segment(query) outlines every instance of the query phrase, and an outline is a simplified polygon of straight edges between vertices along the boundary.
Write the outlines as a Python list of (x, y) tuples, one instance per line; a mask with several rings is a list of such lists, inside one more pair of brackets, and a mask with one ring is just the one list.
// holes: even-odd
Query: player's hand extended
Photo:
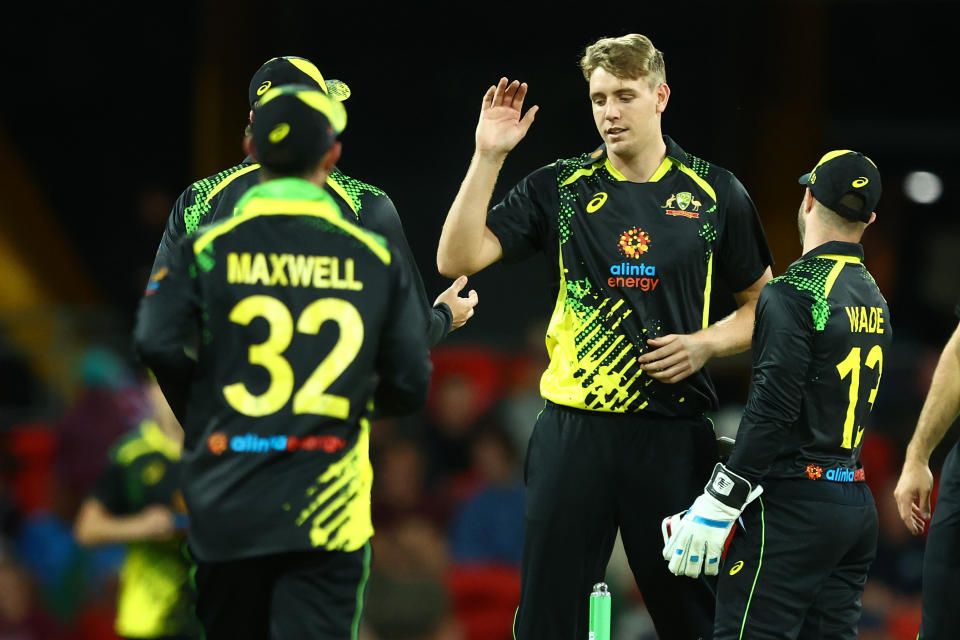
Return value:
[(476, 151), (480, 156), (498, 158), (504, 156), (512, 150), (526, 134), (534, 120), (538, 106), (533, 106), (521, 117), (523, 104), (528, 88), (526, 83), (521, 83), (517, 80), (508, 83), (508, 78), (502, 77), (497, 85), (489, 87), (483, 98), (480, 116), (476, 131)]
[(147, 506), (136, 515), (139, 524), (138, 528), (141, 534), (140, 538), (146, 540), (162, 541), (172, 539), (177, 532), (177, 525), (174, 512), (168, 506), (157, 504)]
[(470, 290), (466, 298), (459, 295), (465, 286), (468, 280), (467, 276), (461, 274), (450, 287), (439, 295), (433, 305), (444, 303), (451, 309), (452, 319), (450, 331), (460, 328), (474, 315), (474, 309), (478, 302), (478, 295), (475, 290)]
[(648, 339), (647, 343), (652, 349), (639, 357), (638, 361), (641, 369), (651, 377), (659, 381), (672, 384), (684, 379), (701, 369), (710, 357), (709, 349), (705, 341), (700, 340), (695, 334), (670, 334), (657, 338)]
[(750, 482), (729, 470), (718, 462), (703, 494), (697, 498), (689, 509), (663, 519), (661, 527), (664, 540), (663, 557), (668, 563), (668, 570), (675, 575), (696, 578), (702, 573), (717, 576), (721, 559), (727, 539), (735, 522), (746, 506), (762, 492), (762, 486), (753, 487)]
[(931, 492), (933, 484), (933, 475), (928, 465), (921, 462), (907, 460), (904, 466), (894, 491), (894, 496), (896, 500), (900, 516), (909, 531), (914, 535), (919, 535), (924, 532), (926, 523), (931, 517)]

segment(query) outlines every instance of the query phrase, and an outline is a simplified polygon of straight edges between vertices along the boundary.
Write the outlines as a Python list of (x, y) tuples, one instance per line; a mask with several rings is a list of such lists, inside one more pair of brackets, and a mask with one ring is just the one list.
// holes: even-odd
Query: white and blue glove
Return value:
[(722, 463), (717, 463), (703, 494), (697, 498), (689, 509), (663, 519), (661, 528), (664, 540), (663, 556), (671, 573), (696, 578), (702, 573), (706, 575), (717, 575), (726, 540), (734, 524), (748, 504), (762, 493), (762, 486), (754, 487), (749, 481), (726, 468)]

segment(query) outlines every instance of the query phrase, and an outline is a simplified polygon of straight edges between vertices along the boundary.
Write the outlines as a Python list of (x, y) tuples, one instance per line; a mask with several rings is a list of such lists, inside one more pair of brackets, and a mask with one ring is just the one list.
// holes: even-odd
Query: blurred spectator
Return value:
[(472, 563), (497, 564), (519, 567), (522, 558), (524, 511), (524, 487), (514, 444), (504, 430), (491, 422), (474, 435), (471, 449), (473, 468), (480, 484), (473, 494), (458, 506), (450, 527), (451, 550), (454, 561), (461, 564)]
[(442, 531), (427, 520), (409, 515), (386, 529), (379, 529), (372, 539), (374, 559), (368, 584), (368, 599), (363, 618), (366, 637), (378, 640), (463, 640), (462, 631), (452, 612), (450, 598), (443, 579), (449, 563), (449, 555)]
[(385, 446), (376, 458), (371, 510), (373, 526), (377, 533), (401, 524), (411, 518), (420, 519), (441, 530), (445, 528), (449, 510), (448, 504), (433, 485), (428, 484), (426, 464), (419, 445), (411, 439), (401, 438)]
[(99, 475), (105, 453), (113, 441), (141, 420), (147, 407), (143, 394), (130, 365), (112, 350), (101, 347), (89, 347), (75, 364), (76, 374), (80, 382), (79, 391), (65, 414), (56, 425), (58, 447), (55, 462), (59, 474), (75, 500), (77, 506)]
[(39, 606), (35, 594), (35, 586), (32, 578), (24, 568), (13, 561), (4, 549), (0, 548), (0, 640), (67, 640), (66, 632)]
[[(470, 444), (475, 427), (493, 408), (500, 396), (502, 379), (498, 354), (489, 348), (479, 347), (451, 346), (434, 349), (430, 356), (434, 366), (430, 392), (424, 416), (423, 434), (421, 439), (427, 455), (428, 482), (440, 485), (456, 479), (470, 467)], [(460, 488), (455, 483), (452, 488), (456, 498), (459, 494)]]

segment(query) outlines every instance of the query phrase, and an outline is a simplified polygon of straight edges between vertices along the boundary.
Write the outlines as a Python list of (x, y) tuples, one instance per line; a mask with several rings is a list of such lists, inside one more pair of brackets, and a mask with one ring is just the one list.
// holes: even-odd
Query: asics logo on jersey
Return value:
[(869, 179), (865, 177), (859, 177), (851, 183), (853, 187), (858, 188), (865, 186), (869, 183)]
[(609, 195), (605, 192), (599, 192), (593, 196), (587, 205), (586, 210), (587, 213), (593, 213), (600, 209), (604, 205)]
[(257, 90), (257, 95), (260, 96), (267, 92), (272, 85), (271, 81), (267, 80), (260, 85)]
[(744, 563), (742, 560), (737, 562), (733, 565), (729, 571), (729, 575), (735, 575), (744, 567)]

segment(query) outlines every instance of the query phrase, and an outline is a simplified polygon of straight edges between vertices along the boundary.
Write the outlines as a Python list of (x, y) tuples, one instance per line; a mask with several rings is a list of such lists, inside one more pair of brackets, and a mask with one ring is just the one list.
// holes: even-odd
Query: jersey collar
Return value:
[[(691, 163), (689, 156), (681, 147), (668, 136), (664, 135), (663, 139), (666, 146), (666, 158), (670, 160), (674, 163), (689, 167)], [(601, 144), (600, 146), (590, 153), (583, 156), (581, 163), (582, 167), (586, 168), (596, 164), (603, 164), (608, 158), (605, 144)], [(671, 168), (671, 162), (664, 162), (651, 179), (651, 183), (658, 180)], [(611, 162), (607, 164), (618, 179), (625, 180), (613, 166)]]
[(839, 255), (852, 257), (862, 261), (864, 257), (864, 253), (863, 246), (858, 243), (854, 243), (838, 241), (829, 241), (809, 251), (800, 258), (806, 259), (824, 255)]
[[(333, 203), (331, 197), (322, 187), (301, 178), (293, 177), (285, 177), (271, 180), (261, 183), (249, 189), (235, 206), (235, 214), (241, 212), (249, 201), (259, 198), (281, 200), (320, 201)], [(342, 217), (339, 207), (334, 206), (333, 209)]]

